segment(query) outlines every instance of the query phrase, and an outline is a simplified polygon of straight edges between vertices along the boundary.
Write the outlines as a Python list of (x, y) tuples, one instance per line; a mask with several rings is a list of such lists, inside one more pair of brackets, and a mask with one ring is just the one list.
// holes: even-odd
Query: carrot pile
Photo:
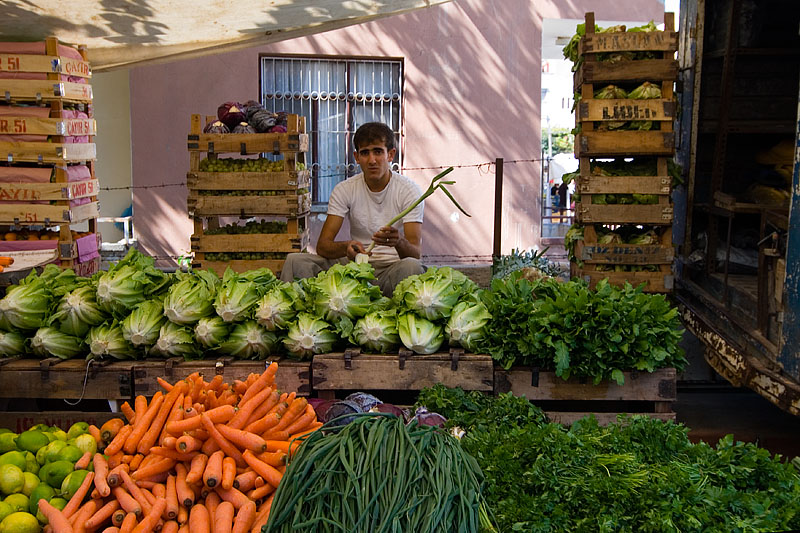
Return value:
[(246, 380), (227, 385), (219, 375), (207, 383), (197, 372), (173, 384), (158, 377), (162, 389), (148, 401), (144, 396), (136, 396), (133, 408), (127, 402), (120, 407), (127, 420), (113, 419), (101, 426), (98, 437), (107, 444), (103, 453), (93, 455), (94, 472), (89, 472), (80, 488), (61, 512), (42, 499), (38, 506), (49, 521), (48, 529), (55, 533), (103, 531), (109, 533), (142, 533), (159, 530), (163, 533), (258, 533), (267, 520), (273, 496), (285, 470), (287, 457), (301, 441), (292, 441), (321, 427), (309, 402), (293, 393), (279, 393), (274, 383), (277, 366), (273, 361), (262, 374), (251, 374)]

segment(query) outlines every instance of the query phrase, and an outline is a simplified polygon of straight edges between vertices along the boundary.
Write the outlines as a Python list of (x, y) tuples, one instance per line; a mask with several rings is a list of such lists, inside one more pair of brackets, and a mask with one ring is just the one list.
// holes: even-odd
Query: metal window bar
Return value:
[(261, 58), (262, 102), (266, 109), (302, 114), (307, 120), (307, 131), (310, 135), (310, 147), (305, 162), (312, 171), (312, 194), (314, 203), (326, 203), (335, 184), (359, 171), (352, 154), (352, 134), (359, 125), (368, 121), (378, 120), (389, 124), (395, 134), (398, 150), (392, 169), (400, 169), (402, 158), (400, 139), (402, 95), (402, 62), (398, 60), (381, 60), (305, 58), (273, 56)]

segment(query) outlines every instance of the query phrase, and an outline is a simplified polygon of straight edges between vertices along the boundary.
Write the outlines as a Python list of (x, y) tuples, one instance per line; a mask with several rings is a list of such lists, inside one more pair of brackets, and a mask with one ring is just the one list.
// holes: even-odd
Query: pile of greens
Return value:
[[(577, 71), (579, 67), (583, 62), (583, 57), (578, 54), (578, 45), (581, 39), (585, 36), (586, 30), (585, 22), (577, 25), (575, 33), (563, 50), (563, 56), (573, 62), (572, 72)], [(620, 52), (598, 53), (596, 58), (600, 61), (606, 61), (612, 63), (627, 60), (654, 59), (656, 55), (652, 52), (642, 51), (640, 52)], [(625, 29), (627, 28), (623, 25), (618, 25), (605, 28), (595, 25), (595, 33), (642, 32), (656, 31), (657, 28), (653, 20), (642, 26)]]
[(610, 379), (621, 384), (624, 380), (623, 371), (633, 369), (650, 371), (664, 367), (685, 368), (686, 362), (683, 351), (678, 344), (683, 334), (677, 310), (661, 294), (646, 294), (626, 283), (624, 287), (618, 289), (602, 279), (593, 291), (580, 281), (560, 282), (551, 278), (529, 281), (515, 273), (506, 278), (493, 280), (489, 291), (483, 293), (482, 298), (492, 318), (485, 329), (484, 337), (477, 347), (481, 352), (490, 354), (504, 369), (516, 365), (533, 366), (553, 370), (564, 379), (574, 376), (592, 378), (595, 383)]
[(622, 417), (614, 424), (601, 428), (594, 418), (586, 418), (569, 427), (541, 422), (541, 413), (526, 400), (507, 396), (477, 398), (462, 391), (439, 386), (421, 391), (418, 403), (449, 418), (448, 426), (458, 426), (466, 431), (460, 445), (478, 461), (485, 477), (485, 495), (499, 531), (554, 532), (595, 531), (659, 532), (664, 531), (700, 532), (711, 531), (787, 531), (800, 529), (800, 477), (795, 467), (755, 445), (735, 442), (729, 434), (715, 446), (690, 443), (685, 426), (641, 416)]
[(492, 278), (503, 278), (514, 272), (524, 268), (533, 268), (539, 271), (546, 276), (557, 277), (562, 274), (562, 269), (555, 263), (549, 260), (545, 255), (549, 248), (545, 248), (540, 251), (534, 249), (525, 251), (521, 251), (516, 249), (512, 249), (511, 254), (498, 257), (493, 257), (492, 266)]

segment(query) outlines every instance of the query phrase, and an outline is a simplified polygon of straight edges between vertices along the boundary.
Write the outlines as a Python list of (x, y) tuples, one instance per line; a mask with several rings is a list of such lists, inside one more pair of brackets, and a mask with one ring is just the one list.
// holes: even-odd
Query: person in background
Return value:
[[(396, 154), (394, 134), (387, 125), (377, 122), (370, 122), (358, 127), (353, 139), (355, 159), (363, 171), (335, 185), (329, 199), (327, 215), (316, 246), (317, 254), (303, 253), (292, 253), (288, 255), (281, 272), (281, 280), (290, 282), (298, 278), (312, 277), (335, 264), (344, 264), (355, 259), (357, 254), (364, 253), (372, 240), (377, 244), (369, 254), (369, 263), (374, 267), (378, 285), (384, 295), (390, 296), (398, 282), (411, 275), (424, 273), (425, 269), (421, 262), (421, 237), (424, 201), (393, 226), (385, 226), (387, 222), (417, 200), (422, 193), (419, 187), (407, 177), (392, 171), (390, 165)], [(350, 235), (346, 240), (336, 240), (345, 219), (349, 221)]]
[(558, 188), (557, 192), (559, 200), (559, 211), (562, 216), (559, 223), (565, 223), (569, 222), (569, 218), (563, 216), (566, 212), (568, 208), (567, 195), (568, 189), (568, 185), (562, 181)]

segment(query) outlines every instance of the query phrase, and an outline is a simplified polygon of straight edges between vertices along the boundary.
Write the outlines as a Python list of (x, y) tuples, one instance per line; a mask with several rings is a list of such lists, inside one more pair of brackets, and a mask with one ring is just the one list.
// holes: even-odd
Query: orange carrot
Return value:
[(108, 463), (102, 454), (96, 453), (93, 458), (94, 472), (95, 476), (94, 483), (99, 493), (103, 497), (107, 497), (112, 493), (107, 481), (107, 477), (109, 470)]
[(262, 404), (255, 407), (248, 419), (247, 426), (251, 425), (258, 420), (267, 416), (270, 412), (280, 401), (280, 394), (274, 389), (272, 392)]
[(193, 533), (211, 533), (210, 517), (207, 509), (202, 503), (192, 506), (189, 517), (189, 530)]
[(275, 468), (258, 459), (250, 450), (246, 450), (243, 455), (244, 459), (248, 465), (269, 483), (275, 487), (277, 487), (280, 482), (282, 476)]
[(175, 466), (176, 474), (176, 490), (178, 501), (179, 503), (188, 509), (193, 506), (195, 499), (194, 493), (187, 483), (187, 471), (185, 466), (181, 463), (177, 463)]
[(121, 471), (120, 476), (124, 486), (128, 492), (139, 504), (144, 514), (148, 514), (152, 506), (140, 487), (139, 487), (126, 471)]
[(245, 426), (245, 431), (257, 434), (262, 434), (277, 425), (280, 420), (280, 416), (275, 413), (264, 416)]
[(234, 459), (230, 457), (224, 457), (222, 461), (222, 473), (220, 483), (224, 489), (229, 489), (233, 487), (233, 483), (236, 476), (236, 464)]
[(165, 522), (162, 528), (161, 533), (178, 533), (179, 529), (179, 526), (177, 522), (173, 520)]
[(135, 418), (139, 418), (135, 422), (131, 422), (132, 425), (139, 421), (147, 410), (148, 405), (146, 397), (143, 395), (137, 395), (134, 400), (134, 408)]
[(153, 506), (151, 510), (134, 529), (132, 533), (151, 533), (160, 519), (166, 507), (166, 501), (163, 499), (159, 499)]
[(97, 509), (97, 502), (94, 500), (88, 500), (70, 517), (67, 518), (72, 523), (73, 531), (76, 533), (86, 531), (85, 524), (86, 520), (90, 518), (94, 514)]
[(169, 392), (173, 389), (174, 385), (171, 384), (164, 379), (160, 377), (156, 378), (158, 384), (167, 392)]
[(221, 498), (219, 496), (216, 492), (211, 491), (205, 495), (205, 499), (204, 503), (209, 512), (210, 522), (213, 525), (216, 515), (216, 511), (218, 507), (221, 502)]
[(127, 513), (124, 509), (118, 508), (112, 515), (111, 519), (114, 526), (120, 527), (122, 524), (125, 517)]
[(287, 430), (278, 430), (272, 429), (267, 431), (260, 436), (266, 440), (272, 440), (289, 441), (289, 434)]
[(115, 526), (110, 526), (104, 529), (103, 529), (102, 533), (119, 533), (119, 528)]
[(169, 475), (166, 481), (166, 492), (165, 499), (167, 502), (167, 506), (165, 511), (167, 520), (171, 520), (176, 518), (178, 514), (178, 501), (176, 489), (176, 477), (173, 475)]
[(129, 468), (128, 465), (123, 463), (111, 469), (111, 470), (105, 480), (108, 481), (108, 486), (112, 488), (122, 484), (122, 479), (119, 475), (120, 471), (125, 470), (126, 472)]
[[(203, 425), (199, 419), (195, 420), (196, 416), (191, 418), (185, 418), (180, 421), (174, 421), (169, 423), (166, 428), (168, 432), (174, 435), (179, 435), (187, 431), (200, 428)], [(234, 415), (236, 411), (234, 407), (229, 405), (225, 405), (212, 409), (204, 413), (213, 423), (224, 423), (229, 421)]]
[(230, 502), (224, 501), (219, 504), (214, 515), (214, 533), (231, 533), (235, 510), (233, 506)]
[(282, 417), (280, 423), (274, 428), (277, 430), (281, 430), (285, 429), (293, 422), (304, 413), (308, 404), (307, 400), (302, 397), (293, 400)]
[(171, 422), (181, 420), (184, 418), (185, 411), (184, 410), (184, 393), (181, 392), (175, 402), (172, 410), (168, 416), (160, 435), (159, 440), (159, 444), (164, 445), (167, 437), (175, 438), (167, 431), (167, 425)]
[(168, 448), (175, 449), (177, 442), (177, 438), (170, 434), (166, 433), (159, 441), (160, 446)]
[(122, 525), (120, 527), (120, 533), (131, 533), (138, 523), (137, 515), (133, 513), (128, 513), (123, 521)]
[(145, 467), (141, 467), (131, 474), (131, 478), (138, 480), (149, 478), (168, 471), (172, 469), (176, 462), (174, 459), (168, 458), (163, 458), (161, 461), (152, 463)]
[(266, 440), (267, 447), (267, 451), (282, 451), (288, 454), (289, 450), (290, 443), (285, 441), (270, 440)]
[(53, 506), (45, 499), (41, 499), (39, 502), (39, 510), (45, 518), (47, 518), (49, 524), (56, 533), (73, 533), (73, 528), (69, 522), (68, 518), (64, 516), (62, 512)]
[(122, 450), (127, 438), (133, 430), (132, 426), (128, 425), (124, 425), (117, 433), (113, 439), (104, 450), (104, 453), (108, 456), (114, 455)]
[(93, 424), (89, 424), (89, 433), (94, 439), (98, 446), (103, 446), (103, 439), (100, 435), (100, 428)]
[(186, 482), (192, 484), (199, 482), (201, 480), (207, 464), (209, 457), (203, 454), (198, 454), (191, 460), (190, 467), (186, 475)]
[(272, 392), (271, 388), (261, 390), (248, 401), (244, 404), (240, 399), (239, 408), (235, 415), (229, 422), (229, 426), (238, 429), (244, 428), (247, 424), (249, 419), (255, 408), (265, 402)]
[(180, 504), (179, 508), (177, 520), (179, 524), (188, 526), (188, 519), (189, 515), (188, 510), (185, 506), (181, 505)]
[(105, 443), (110, 443), (119, 431), (126, 423), (120, 418), (112, 418), (103, 424), (100, 429), (101, 438)]
[(272, 362), (258, 378), (249, 386), (240, 400), (240, 403), (243, 404), (262, 390), (270, 386), (273, 382), (278, 369), (278, 365), (276, 362)]
[(214, 489), (220, 496), (224, 501), (228, 501), (233, 504), (234, 508), (239, 509), (250, 500), (245, 494), (238, 490), (233, 488), (229, 489), (224, 489), (221, 486)]
[(239, 509), (236, 516), (231, 533), (248, 533), (256, 517), (256, 505), (254, 501), (250, 500)]
[(119, 501), (112, 499), (95, 512), (90, 518), (85, 521), (84, 527), (88, 530), (92, 530), (100, 527), (104, 523), (111, 518), (115, 511), (119, 510)]
[(149, 427), (144, 434), (137, 446), (138, 453), (147, 453), (150, 448), (156, 443), (162, 431), (168, 417), (179, 395), (184, 390), (180, 383), (170, 391), (166, 395)]
[(206, 390), (210, 391), (219, 392), (221, 389), (224, 379), (222, 375), (218, 374), (211, 381), (206, 384)]
[(303, 430), (308, 426), (316, 421), (316, 413), (311, 405), (307, 405), (303, 414), (294, 420), (295, 421), (285, 427), (285, 430), (291, 435), (292, 435)]
[(248, 491), (255, 486), (255, 480), (259, 477), (257, 473), (251, 469), (247, 471), (238, 475), (234, 480), (233, 487), (243, 492)]
[(133, 424), (135, 420), (135, 411), (130, 405), (127, 401), (120, 405), (120, 410), (127, 419), (129, 424)]
[(138, 412), (136, 421), (134, 425), (134, 429), (128, 437), (123, 448), (126, 453), (131, 454), (137, 451), (137, 447), (152, 423), (158, 412), (164, 400), (164, 396), (162, 392), (158, 390), (153, 397), (143, 416), (139, 417)]
[(142, 508), (139, 502), (131, 495), (130, 495), (123, 485), (112, 488), (112, 493), (119, 503), (122, 508), (129, 514), (134, 514), (137, 516), (142, 516)]
[(150, 451), (151, 455), (157, 455), (162, 457), (166, 457), (178, 461), (182, 461), (187, 462), (192, 461), (194, 457), (198, 456), (198, 452), (183, 453), (169, 448), (155, 446)]
[(224, 451), (220, 450), (213, 453), (209, 458), (202, 477), (204, 485), (210, 488), (213, 488), (221, 482), (222, 472), (222, 464), (224, 456)]
[(227, 425), (221, 424), (216, 424), (215, 427), (225, 438), (239, 448), (252, 450), (259, 453), (266, 450), (266, 444), (261, 436), (242, 430), (233, 428)]
[(109, 470), (117, 467), (122, 463), (122, 459), (123, 453), (118, 451), (116, 454), (108, 455), (108, 461), (107, 459)]
[(87, 468), (92, 458), (92, 454), (90, 451), (86, 451), (81, 457), (75, 464), (74, 467), (75, 470), (82, 470)]
[(265, 452), (257, 456), (259, 460), (263, 461), (267, 464), (277, 468), (286, 464), (286, 453), (281, 451), (276, 452)]
[(176, 440), (176, 448), (179, 452), (188, 453), (194, 451), (200, 450), (204, 442), (193, 436), (188, 434), (184, 434)]
[(88, 472), (86, 476), (76, 492), (73, 495), (62, 510), (62, 514), (68, 519), (81, 505), (92, 484), (95, 475), (94, 472)]
[(129, 463), (130, 471), (134, 471), (138, 469), (144, 459), (145, 458), (143, 454), (138, 454), (138, 453), (134, 455), (133, 455), (131, 460)]
[(255, 501), (260, 500), (272, 493), (276, 488), (268, 483), (253, 489), (246, 494), (251, 500)]
[(215, 425), (205, 412), (200, 417), (203, 425), (208, 431), (211, 437), (225, 454), (235, 459), (238, 466), (245, 466), (245, 462), (240, 451), (222, 435), (217, 429)]
[(266, 525), (269, 515), (269, 513), (273, 497), (274, 497), (274, 491), (263, 504), (259, 506), (257, 514), (254, 522), (251, 528), (250, 533), (261, 533), (262, 526)]
[(235, 380), (233, 386), (234, 390), (237, 394), (242, 395), (246, 392), (247, 388), (247, 383), (240, 380)]

